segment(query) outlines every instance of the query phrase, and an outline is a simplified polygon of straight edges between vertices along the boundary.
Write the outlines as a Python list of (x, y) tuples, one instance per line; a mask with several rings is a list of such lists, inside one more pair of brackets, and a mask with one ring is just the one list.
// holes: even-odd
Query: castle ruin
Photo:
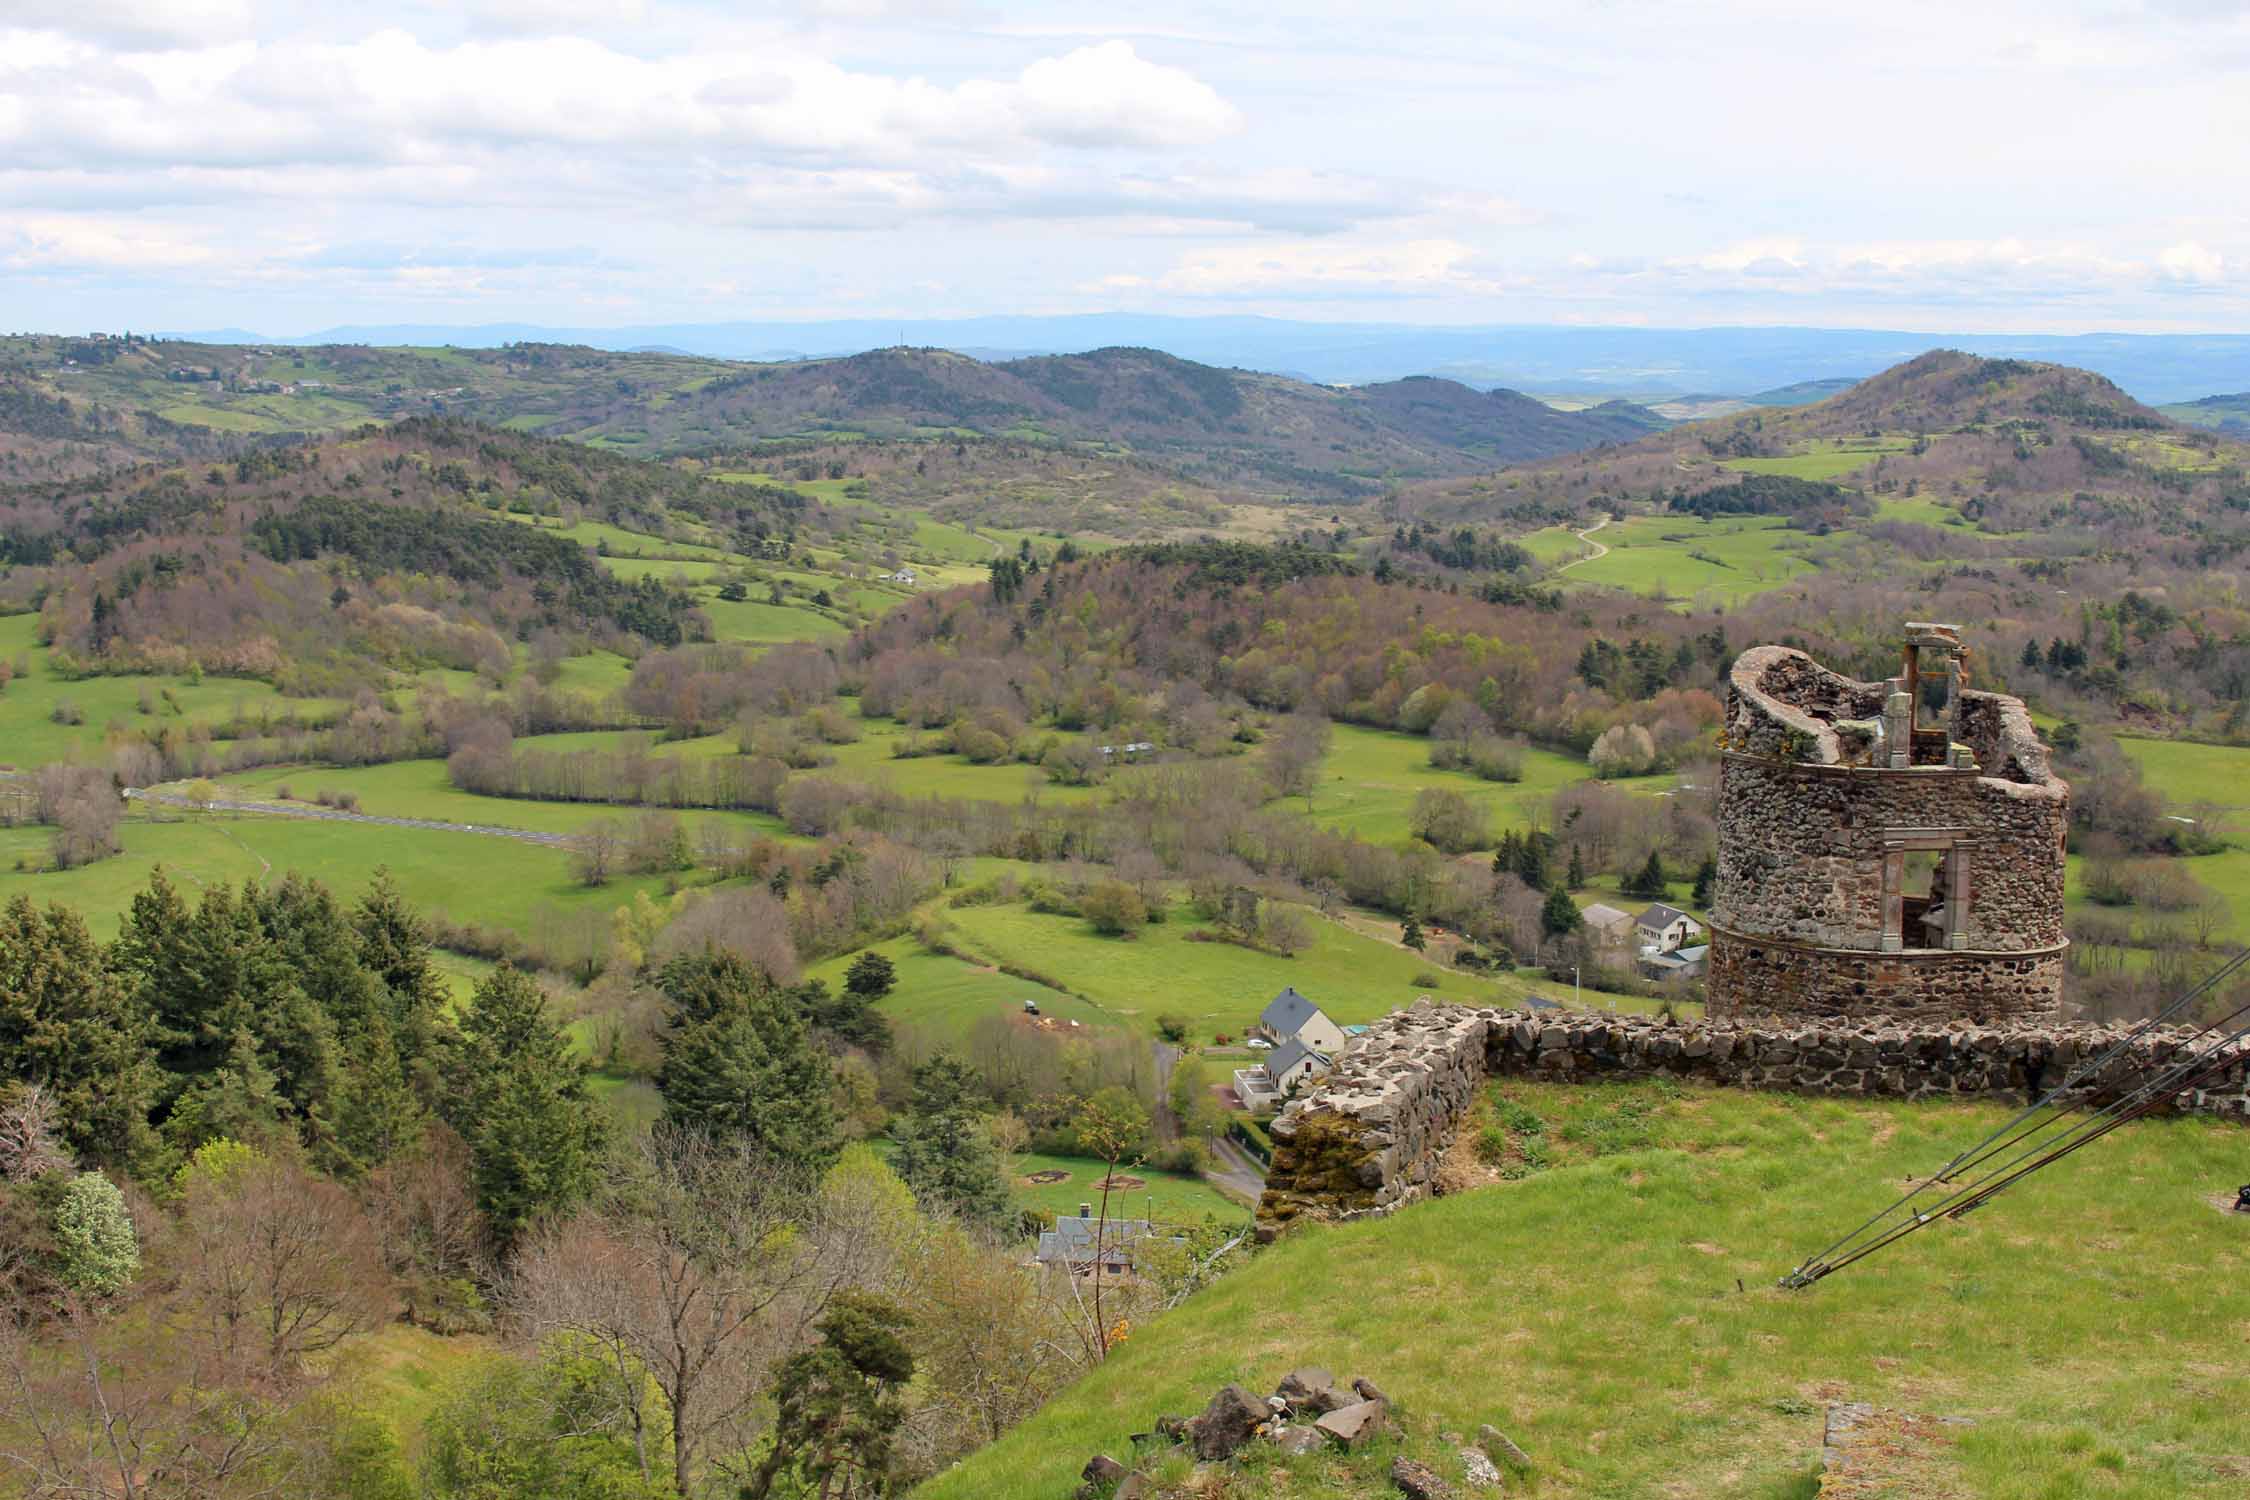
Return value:
[(2046, 1021), (2060, 1014), (2065, 939), (2063, 928), (2064, 850), (2069, 788), (2054, 772), (2020, 699), (1967, 689), (1967, 653), (1953, 625), (1908, 623), (1901, 674), (1877, 684), (1845, 679), (1796, 649), (1769, 645), (1746, 650), (1731, 667), (1721, 763), (1718, 873), (1712, 913), (1708, 1000), (1713, 1020), (1752, 1016), (1991, 1022)]

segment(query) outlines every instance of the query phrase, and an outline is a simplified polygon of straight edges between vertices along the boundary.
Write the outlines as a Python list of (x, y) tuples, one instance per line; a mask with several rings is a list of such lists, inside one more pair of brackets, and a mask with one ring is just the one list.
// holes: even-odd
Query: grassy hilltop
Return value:
[[(930, 1500), (1047, 1500), (1066, 1493), (1089, 1453), (1125, 1454), (1127, 1437), (1165, 1413), (1190, 1414), (1231, 1379), (1262, 1391), (1300, 1362), (1368, 1375), (1404, 1409), (1402, 1450), (1460, 1482), (1460, 1462), (1443, 1436), (1494, 1423), (1535, 1457), (1536, 1479), (1508, 1493), (1804, 1500), (1815, 1493), (1822, 1409), (1846, 1399), (1973, 1421), (1892, 1494), (2005, 1500), (2238, 1494), (2250, 1467), (2250, 1378), (2238, 1356), (2249, 1312), (2250, 1226), (2208, 1201), (2237, 1178), (2238, 1127), (2202, 1122), (2137, 1124), (1959, 1224), (1937, 1227), (1804, 1293), (1776, 1290), (1775, 1278), (2004, 1117), (1997, 1107), (1849, 1102), (1643, 1086), (1583, 1087), (1499, 1084), (1517, 1171), (1525, 1142), (1540, 1143), (1552, 1166), (1370, 1223), (1299, 1230), (1191, 1305), (1138, 1329), (1119, 1353), (1016, 1431), (916, 1491)], [(1333, 1458), (1252, 1472), (1194, 1494), (1373, 1497), (1390, 1492), (1381, 1452), (1372, 1463)]]

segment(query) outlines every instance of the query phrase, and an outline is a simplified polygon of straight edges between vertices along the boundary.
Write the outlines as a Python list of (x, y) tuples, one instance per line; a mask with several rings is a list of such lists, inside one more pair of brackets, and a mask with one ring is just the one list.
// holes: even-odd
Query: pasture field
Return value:
[(1781, 475), (1813, 481), (1832, 481), (1867, 467), (1885, 454), (1907, 452), (1912, 440), (1902, 438), (1854, 442), (1817, 441), (1799, 452), (1782, 456), (1723, 460), (1720, 466), (1737, 472), (1762, 475)]
[(1874, 519), (1878, 521), (1896, 521), (1938, 527), (1969, 528), (1971, 524), (1956, 507), (1926, 496), (1910, 497), (1889, 496), (1877, 500)]
[[(1120, 1016), (1053, 989), (950, 956), (924, 952), (909, 938), (868, 945), (894, 962), (897, 985), (878, 1008), (895, 1026), (957, 1041), (967, 1038), (977, 1021), (985, 1017), (1020, 1018), (1026, 1000), (1036, 1003), (1045, 1017), (1061, 1022), (1076, 1020), (1084, 1027), (1117, 1029), (1126, 1024)], [(808, 966), (807, 977), (820, 979), (839, 992), (855, 952)]]
[(1787, 529), (1781, 518), (1756, 516), (1707, 521), (1687, 515), (1632, 516), (1603, 528), (1594, 538), (1611, 549), (1607, 554), (1571, 568), (1567, 577), (1572, 584), (1607, 587), (1679, 601), (1706, 599), (1720, 603), (1734, 602), (1791, 583), (1816, 570), (1816, 564), (1803, 553), (1810, 540), (1805, 533)]
[[(1120, 1164), (1118, 1177), (1141, 1180), (1139, 1189), (1120, 1186), (1109, 1195), (1108, 1212), (1111, 1218), (1149, 1218), (1161, 1225), (1194, 1225), (1211, 1216), (1227, 1222), (1246, 1220), (1249, 1211), (1200, 1177)], [(1011, 1158), (1010, 1190), (1017, 1203), (1041, 1212), (1056, 1215), (1075, 1215), (1082, 1204), (1091, 1204), (1098, 1214), (1102, 1209), (1100, 1184), (1108, 1173), (1104, 1164), (1095, 1160), (1031, 1153)], [(1032, 1176), (1058, 1172), (1067, 1174), (1062, 1181), (1033, 1183)]]
[[(1339, 723), (1312, 802), (1311, 817), (1326, 826), (1351, 832), (1373, 843), (1396, 844), (1411, 837), (1411, 811), (1415, 797), (1424, 789), (1441, 788), (1458, 792), (1489, 812), (1494, 839), (1502, 832), (1529, 826), (1532, 809), (1543, 809), (1557, 790), (1592, 775), (1585, 761), (1551, 750), (1527, 746), (1523, 754), (1523, 780), (1513, 783), (1485, 781), (1469, 773), (1432, 768), (1428, 761), (1430, 742), (1425, 736)], [(1651, 794), (1672, 787), (1675, 777), (1637, 778), (1623, 785)], [(1304, 799), (1293, 798), (1277, 805), (1303, 811)]]
[(55, 901), (77, 908), (100, 938), (113, 937), (124, 912), (159, 864), (187, 894), (215, 883), (273, 879), (293, 870), (323, 882), (345, 902), (357, 900), (377, 867), (387, 867), (404, 896), (426, 914), (536, 936), (544, 916), (613, 911), (643, 890), (660, 895), (665, 881), (656, 876), (625, 876), (593, 890), (572, 879), (564, 851), (505, 838), (271, 817), (215, 815), (160, 822), (136, 812), (120, 826), (124, 853), (74, 870), (28, 874), (14, 868), (20, 855), (43, 857), (52, 831), (40, 828), (0, 829), (0, 901), (25, 893), (40, 905)]
[(2250, 806), (2250, 747), (2220, 745), (2120, 736), (2118, 742), (2123, 752), (2141, 768), (2145, 785), (2162, 796), (2171, 811), (2185, 814), (2200, 806), (2238, 810)]
[[(1551, 565), (1575, 561), (1592, 556), (1592, 548), (1576, 534), (1576, 529), (1556, 524), (1511, 539), (1529, 552), (1540, 564)], [(1605, 534), (1609, 528), (1605, 527), (1601, 534)]]
[[(332, 700), (286, 698), (264, 681), (209, 676), (197, 683), (184, 676), (95, 676), (73, 681), (53, 671), (48, 650), (36, 643), (37, 615), (0, 616), (0, 658), (30, 667), (0, 690), (0, 767), (29, 768), (61, 760), (95, 757), (102, 751), (108, 726), (119, 723), (136, 734), (149, 729), (217, 722), (238, 716), (317, 716), (341, 706)], [(83, 723), (57, 723), (57, 706), (68, 706)], [(138, 701), (146, 690), (153, 712), (141, 714)]]
[[(1460, 1485), (1460, 1459), (1440, 1435), (1495, 1424), (1535, 1457), (1535, 1491), (1553, 1500), (1662, 1495), (1808, 1500), (1818, 1488), (1823, 1408), (1842, 1399), (1973, 1420), (1932, 1451), (1926, 1483), (1890, 1493), (2003, 1500), (2169, 1500), (2240, 1495), (2250, 1439), (2250, 1367), (2239, 1356), (2250, 1313), (2250, 1222), (2213, 1210), (2211, 1195), (2239, 1181), (2240, 1128), (2200, 1119), (2139, 1122), (2044, 1172), (1968, 1220), (1943, 1223), (1803, 1293), (1777, 1289), (1780, 1274), (2007, 1117), (2004, 1106), (1843, 1100), (1639, 1085), (1592, 1088), (1508, 1082), (1506, 1097), (1543, 1121), (1557, 1165), (1524, 1178), (1415, 1205), (1392, 1217), (1294, 1232), (1185, 1306), (1156, 1318), (1029, 1421), (918, 1490), (926, 1500), (1043, 1500), (1069, 1490), (1086, 1453), (1115, 1452), (1158, 1413), (1196, 1410), (1228, 1380), (1262, 1391), (1304, 1361), (1371, 1377), (1397, 1402), (1407, 1450)], [(1381, 1493), (1394, 1439), (1359, 1460), (1326, 1456), (1265, 1467), (1256, 1492), (1329, 1500)]]
[[(1275, 993), (1292, 984), (1344, 1025), (1371, 1021), (1411, 1002), (1419, 992), (1474, 1003), (1512, 1003), (1528, 991), (1514, 979), (1484, 979), (1459, 970), (1438, 970), (1420, 955), (1328, 920), (1312, 920), (1313, 943), (1303, 953), (1284, 958), (1229, 943), (1192, 941), (1190, 934), (1205, 925), (1177, 904), (1165, 922), (1147, 926), (1135, 937), (1102, 938), (1080, 917), (1034, 913), (1025, 905), (948, 909), (955, 946), (981, 959), (1052, 977), (1137, 1029), (1153, 1032), (1157, 1016), (1175, 1013), (1191, 1021), (1190, 1041), (1207, 1044), (1216, 1032), (1241, 1033)], [(1424, 974), (1438, 974), (1439, 985), (1415, 982)]]

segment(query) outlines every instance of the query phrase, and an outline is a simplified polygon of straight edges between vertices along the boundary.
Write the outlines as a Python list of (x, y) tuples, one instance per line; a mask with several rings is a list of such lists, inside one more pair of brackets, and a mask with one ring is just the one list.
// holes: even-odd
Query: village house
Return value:
[(1628, 912), (1597, 902), (1582, 909), (1581, 917), (1588, 935), (1597, 949), (1622, 954), (1632, 948), (1636, 927), (1635, 919)]
[(1327, 1071), (1348, 1040), (1347, 1031), (1328, 1018), (1317, 1006), (1290, 986), (1268, 1003), (1251, 1035), (1267, 1043), (1272, 1049), (1260, 1066), (1234, 1071), (1233, 1080), (1235, 1094), (1245, 1108), (1261, 1114), (1278, 1108), (1287, 1095), (1306, 1079)]
[(1662, 981), (1689, 981), (1703, 978), (1708, 968), (1709, 945), (1699, 944), (1677, 948), (1669, 952), (1645, 951), (1639, 963), (1640, 971), (1645, 978)]
[(1252, 1033), (1277, 1047), (1290, 1040), (1301, 1040), (1313, 1049), (1332, 1055), (1342, 1049), (1346, 1041), (1345, 1032), (1314, 1003), (1290, 986), (1278, 993), (1262, 1012)]
[(1184, 1245), (1182, 1237), (1163, 1233), (1147, 1219), (1112, 1219), (1105, 1222), (1096, 1218), (1091, 1204), (1081, 1203), (1077, 1216), (1058, 1215), (1054, 1229), (1042, 1231), (1034, 1257), (1037, 1264), (1052, 1269), (1065, 1269), (1077, 1276), (1092, 1276), (1098, 1268), (1103, 1275), (1121, 1276), (1133, 1273), (1139, 1253), (1154, 1245)]
[(1653, 949), (1658, 953), (1670, 953), (1699, 939), (1703, 933), (1703, 927), (1684, 911), (1664, 903), (1657, 903), (1649, 906), (1636, 920), (1636, 933), (1644, 949)]

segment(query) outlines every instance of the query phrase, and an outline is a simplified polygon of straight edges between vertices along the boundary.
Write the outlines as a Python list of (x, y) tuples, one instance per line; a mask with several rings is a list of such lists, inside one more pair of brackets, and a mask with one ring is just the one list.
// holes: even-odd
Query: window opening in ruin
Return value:
[(1965, 919), (1967, 849), (1948, 839), (1927, 837), (1912, 838), (1912, 848), (1894, 844), (1885, 863), (1884, 948), (1891, 951), (1945, 949), (1958, 946), (1952, 936)]

